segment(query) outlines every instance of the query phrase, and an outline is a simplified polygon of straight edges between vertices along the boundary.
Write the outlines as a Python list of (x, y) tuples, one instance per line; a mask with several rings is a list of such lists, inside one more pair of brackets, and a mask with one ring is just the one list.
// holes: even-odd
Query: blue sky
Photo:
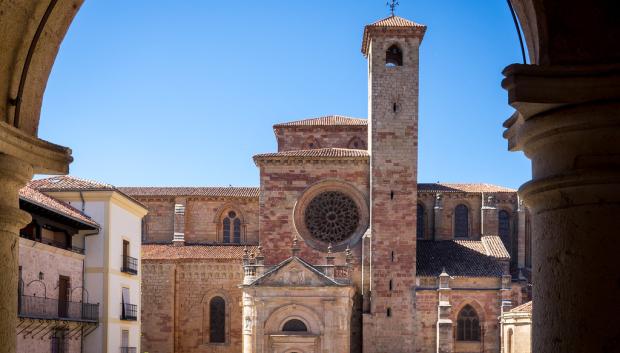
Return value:
[[(363, 26), (390, 14), (383, 0), (239, 1), (86, 0), (65, 38), (50, 77), (44, 98), (39, 137), (74, 149), (70, 174), (120, 185), (258, 185), (258, 171), (251, 159), (252, 155), (277, 150), (272, 128), (273, 123), (331, 114), (367, 117), (367, 62), (360, 52)], [(420, 108), (419, 177), (420, 182), (485, 182), (517, 187), (530, 178), (530, 163), (521, 153), (508, 152), (501, 123), (512, 113), (505, 91), (500, 87), (502, 68), (521, 59), (518, 40), (507, 5), (504, 1), (462, 0), (428, 1), (401, 0), (397, 15), (428, 25), (420, 56)]]

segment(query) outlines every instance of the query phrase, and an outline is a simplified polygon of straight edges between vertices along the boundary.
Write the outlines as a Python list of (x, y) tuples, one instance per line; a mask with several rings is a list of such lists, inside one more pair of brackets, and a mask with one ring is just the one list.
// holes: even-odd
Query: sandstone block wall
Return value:
[[(175, 261), (163, 260), (143, 260), (142, 271), (143, 294), (142, 309), (142, 350), (151, 353), (183, 352), (188, 353), (240, 353), (242, 348), (241, 291), (238, 286), (242, 281), (243, 271), (240, 259), (217, 259), (200, 260), (184, 259)], [(209, 302), (213, 296), (222, 296), (226, 302), (226, 343), (210, 343), (208, 328)]]
[[(82, 301), (82, 267), (84, 256), (72, 252), (29, 240), (19, 238), (19, 265), (22, 271), (23, 295), (59, 299), (59, 291), (58, 286), (59, 276), (69, 277), (70, 281), (69, 292), (71, 296), (65, 299), (76, 302)], [(51, 347), (50, 332), (46, 335), (38, 334), (33, 339), (32, 334), (37, 330), (26, 330), (17, 336), (17, 353), (49, 352)], [(81, 338), (67, 340), (67, 353), (80, 353)], [(32, 325), (33, 329), (38, 325)], [(39, 278), (42, 273), (42, 279)]]
[[(484, 278), (459, 278), (458, 286), (464, 289), (450, 289), (448, 296), (451, 307), (451, 314), (454, 352), (472, 352), (499, 353), (500, 337), (499, 317), (501, 313), (501, 298), (499, 289), (500, 279)], [(434, 288), (430, 289), (420, 288), (416, 291), (416, 328), (415, 337), (418, 353), (435, 353), (437, 344), (437, 323), (439, 298), (438, 291)], [(462, 342), (456, 340), (456, 330), (458, 314), (468, 303), (475, 309), (480, 319), (482, 328), (480, 342)], [(472, 289), (465, 289), (468, 285)], [(419, 279), (424, 282), (424, 277)]]
[[(185, 205), (184, 228), (186, 242), (210, 244), (222, 242), (221, 216), (226, 214), (229, 210), (234, 210), (242, 220), (242, 241), (251, 244), (258, 244), (258, 200), (243, 198), (217, 199), (197, 198), (185, 197), (183, 201)], [(145, 234), (143, 238), (144, 243), (153, 242), (157, 243), (172, 242), (174, 230), (174, 205), (180, 201), (173, 197), (159, 198), (134, 196), (141, 202), (147, 206), (149, 212), (145, 219), (146, 223), (143, 230)]]
[[(367, 149), (367, 127), (363, 125), (359, 126), (353, 125), (351, 126), (310, 126), (278, 128), (274, 129), (278, 144), (278, 151), (302, 150), (306, 149), (335, 147), (336, 148)], [(357, 140), (359, 147), (353, 146)]]

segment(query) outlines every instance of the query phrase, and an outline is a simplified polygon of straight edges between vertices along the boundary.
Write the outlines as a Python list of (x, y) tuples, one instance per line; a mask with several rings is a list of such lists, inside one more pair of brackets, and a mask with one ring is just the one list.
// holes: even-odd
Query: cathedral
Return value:
[(142, 229), (142, 351), (152, 353), (188, 352), (273, 353), (363, 353), (500, 352), (500, 315), (530, 299), (531, 251), (528, 212), (513, 189), (487, 184), (418, 183), (418, 110), (419, 52), (426, 26), (393, 15), (364, 27), (361, 51), (368, 61), (368, 119), (333, 115), (280, 123), (273, 126), (278, 152), (256, 154), (253, 159), (260, 172), (259, 187), (124, 187), (119, 190), (149, 208)]

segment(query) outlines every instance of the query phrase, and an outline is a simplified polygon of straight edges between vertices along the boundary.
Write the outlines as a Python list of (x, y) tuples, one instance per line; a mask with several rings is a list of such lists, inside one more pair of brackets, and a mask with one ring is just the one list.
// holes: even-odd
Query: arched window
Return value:
[(215, 296), (210, 300), (209, 305), (209, 343), (225, 343), (226, 339), (225, 326), (226, 328), (226, 304), (224, 299), (219, 296)]
[(456, 206), (454, 213), (454, 237), (469, 237), (469, 214), (468, 207), (462, 204)]
[(283, 325), (282, 331), (287, 332), (306, 332), (308, 331), (307, 327), (304, 322), (298, 319), (292, 319), (288, 321)]
[(231, 210), (226, 215), (222, 221), (222, 239), (223, 243), (239, 243), (241, 242), (241, 220), (238, 216), (236, 212)]
[(386, 66), (389, 67), (402, 66), (403, 62), (403, 55), (401, 49), (395, 44), (391, 46), (390, 46), (386, 52)]
[(507, 353), (513, 353), (513, 330), (512, 328), (508, 330), (507, 345)]
[(241, 222), (239, 218), (235, 218), (233, 222), (233, 242), (236, 243), (240, 243), (241, 241)]
[(475, 310), (470, 305), (466, 305), (460, 312), (458, 316), (457, 323), (457, 341), (480, 341), (480, 322), (477, 314)]
[(511, 253), (511, 248), (512, 248), (511, 244), (510, 233), (510, 216), (508, 212), (504, 210), (500, 210), (498, 214), (498, 234), (509, 253)]
[(419, 204), (417, 204), (417, 227), (416, 232), (418, 240), (419, 239), (424, 239), (425, 235), (424, 231), (425, 221), (425, 211), (423, 205)]
[(359, 137), (355, 136), (350, 140), (348, 144), (348, 148), (353, 149), (365, 149), (366, 147), (366, 145), (364, 141)]

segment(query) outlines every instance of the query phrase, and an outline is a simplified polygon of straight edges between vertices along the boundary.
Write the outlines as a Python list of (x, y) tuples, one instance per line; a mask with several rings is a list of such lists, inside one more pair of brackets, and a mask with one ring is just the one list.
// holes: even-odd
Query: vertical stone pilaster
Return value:
[(187, 201), (185, 198), (176, 198), (174, 208), (174, 223), (173, 227), (174, 231), (173, 238), (173, 244), (176, 246), (180, 246), (185, 244), (185, 212)]
[(433, 209), (433, 240), (440, 239), (445, 232), (442, 228), (443, 212), (443, 196), (440, 192), (435, 195), (435, 201)]
[(16, 340), (18, 277), (18, 269), (19, 231), (30, 222), (31, 218), (29, 214), (19, 209), (19, 189), (25, 185), (32, 177), (33, 173), (32, 167), (18, 159), (5, 154), (0, 154), (0, 260), (0, 283), (3, 283), (0, 287), (0, 352), (14, 352), (16, 348)]
[[(498, 235), (498, 213), (496, 205), (496, 200), (494, 196), (489, 194), (482, 193), (481, 222), (481, 236), (494, 235)], [(504, 239), (501, 240), (505, 241)]]
[(453, 329), (453, 322), (451, 318), (451, 312), (450, 295), (451, 291), (450, 286), (450, 277), (444, 270), (438, 278), (439, 285), (438, 292), (438, 312), (436, 330), (436, 353), (452, 353), (454, 348)]

